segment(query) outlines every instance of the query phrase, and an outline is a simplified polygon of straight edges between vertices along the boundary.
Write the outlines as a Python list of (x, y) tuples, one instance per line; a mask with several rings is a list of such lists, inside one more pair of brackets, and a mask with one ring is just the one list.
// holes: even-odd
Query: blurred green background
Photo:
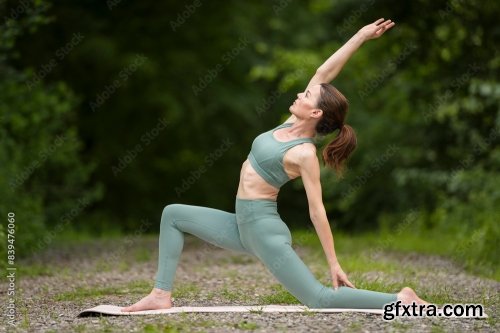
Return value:
[[(288, 108), (297, 93), (303, 90), (317, 67), (363, 26), (381, 17), (393, 19), (397, 25), (381, 38), (367, 42), (353, 56), (333, 83), (351, 101), (348, 121), (358, 133), (358, 147), (350, 161), (347, 176), (339, 181), (332, 170), (322, 169), (323, 198), (333, 230), (348, 234), (397, 235), (396, 243), (404, 244), (406, 236), (418, 237), (414, 248), (427, 247), (427, 251), (449, 255), (468, 267), (491, 276), (499, 276), (497, 243), (500, 235), (500, 85), (499, 81), (500, 3), (495, 1), (351, 1), (192, 1), (1, 1), (0, 54), (0, 209), (5, 222), (8, 211), (16, 214), (16, 253), (21, 257), (48, 247), (61, 239), (84, 236), (121, 235), (137, 232), (158, 233), (162, 207), (173, 202), (213, 207), (233, 212), (241, 164), (246, 159), (253, 138), (288, 118)], [(310, 226), (306, 196), (300, 179), (283, 187), (278, 200), (282, 217), (293, 230)], [(0, 233), (5, 240), (7, 223), (2, 223)], [(1, 242), (3, 257), (7, 241)]]

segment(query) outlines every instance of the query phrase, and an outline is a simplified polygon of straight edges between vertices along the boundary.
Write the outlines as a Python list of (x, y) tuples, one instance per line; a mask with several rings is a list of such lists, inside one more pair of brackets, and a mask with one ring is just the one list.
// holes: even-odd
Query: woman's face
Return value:
[(307, 90), (303, 92), (297, 94), (297, 98), (289, 108), (290, 112), (295, 115), (299, 118), (304, 118), (308, 116), (312, 110), (317, 109), (317, 102), (320, 96), (320, 91), (321, 87), (319, 84), (311, 87)]

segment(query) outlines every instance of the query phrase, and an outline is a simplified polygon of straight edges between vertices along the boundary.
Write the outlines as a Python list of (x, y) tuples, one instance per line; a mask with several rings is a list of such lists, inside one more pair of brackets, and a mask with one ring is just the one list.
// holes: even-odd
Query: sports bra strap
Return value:
[[(302, 143), (307, 142), (314, 143), (314, 139), (312, 138), (296, 138), (298, 139), (293, 139), (289, 141), (285, 142), (282, 142), (278, 141), (279, 143), (283, 145), (287, 145), (292, 144), (292, 146)], [(289, 122), (285, 123), (283, 123), (271, 130), (271, 136), (272, 136), (274, 131), (280, 128), (289, 127), (293, 125), (295, 123)]]
[(289, 127), (294, 124), (290, 122), (286, 123), (284, 123), (280, 124), (273, 129), (273, 131), (279, 128), (285, 127)]

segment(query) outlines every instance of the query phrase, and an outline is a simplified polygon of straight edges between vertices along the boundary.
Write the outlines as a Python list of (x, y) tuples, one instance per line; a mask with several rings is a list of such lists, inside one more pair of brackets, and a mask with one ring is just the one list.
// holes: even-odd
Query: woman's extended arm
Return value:
[(332, 283), (335, 288), (342, 286), (355, 287), (348, 279), (339, 264), (334, 248), (334, 241), (331, 229), (322, 200), (322, 193), (320, 181), (320, 169), (319, 162), (314, 149), (306, 149), (302, 152), (299, 164), (301, 175), (308, 200), (310, 217), (317, 233), (324, 251), (329, 266), (332, 279)]
[(367, 40), (378, 38), (386, 31), (393, 27), (396, 24), (390, 20), (385, 20), (381, 18), (370, 24), (363, 27), (340, 48), (323, 63), (317, 70), (315, 74), (307, 86), (306, 90), (310, 88), (311, 86), (322, 83), (330, 83), (338, 74), (348, 60), (359, 47)]

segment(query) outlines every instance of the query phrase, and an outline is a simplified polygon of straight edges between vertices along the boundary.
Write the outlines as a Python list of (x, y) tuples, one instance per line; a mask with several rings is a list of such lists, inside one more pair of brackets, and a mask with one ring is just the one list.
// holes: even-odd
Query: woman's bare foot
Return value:
[(418, 297), (416, 293), (410, 288), (408, 287), (404, 287), (397, 295), (397, 299), (401, 301), (403, 305), (404, 304), (411, 304), (414, 302), (417, 304), (429, 304), (431, 303), (425, 301)]
[(137, 311), (146, 310), (167, 309), (172, 307), (171, 292), (156, 288), (153, 288), (150, 294), (140, 300), (136, 303), (130, 306), (122, 308), (120, 312), (132, 312)]

